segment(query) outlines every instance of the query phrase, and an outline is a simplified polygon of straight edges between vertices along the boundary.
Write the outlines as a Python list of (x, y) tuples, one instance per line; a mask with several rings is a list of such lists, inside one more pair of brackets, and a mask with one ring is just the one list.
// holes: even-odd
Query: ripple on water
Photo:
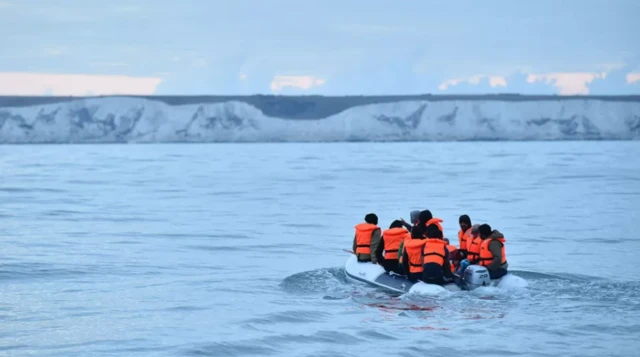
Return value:
[(44, 279), (50, 279), (74, 277), (81, 276), (85, 276), (90, 274), (90, 272), (86, 270), (61, 268), (54, 265), (42, 263), (12, 263), (8, 264), (4, 264), (0, 266), (0, 280), (21, 280)]
[(347, 333), (325, 330), (321, 330), (309, 335), (295, 334), (286, 334), (274, 335), (256, 339), (251, 339), (232, 342), (218, 342), (187, 350), (185, 354), (195, 356), (235, 356), (271, 354), (281, 353), (284, 350), (292, 345), (308, 345), (314, 343), (322, 345), (330, 344), (334, 345), (336, 344), (348, 346), (353, 346), (366, 341)]
[(245, 321), (252, 324), (264, 324), (268, 325), (276, 323), (304, 323), (319, 322), (325, 320), (332, 315), (326, 312), (318, 311), (292, 310), (281, 312), (268, 314), (263, 317), (249, 319)]
[(328, 269), (318, 269), (294, 274), (286, 278), (281, 282), (280, 287), (287, 293), (300, 295), (324, 293), (331, 293), (335, 294), (346, 293), (350, 291), (347, 282), (343, 268), (330, 268)]

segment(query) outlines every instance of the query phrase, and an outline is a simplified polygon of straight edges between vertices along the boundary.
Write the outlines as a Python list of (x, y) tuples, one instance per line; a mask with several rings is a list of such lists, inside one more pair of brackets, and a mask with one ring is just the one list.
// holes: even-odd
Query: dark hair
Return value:
[(429, 238), (443, 238), (443, 234), (440, 230), (438, 226), (434, 224), (432, 224), (426, 227), (426, 236)]
[(418, 226), (413, 226), (411, 230), (411, 238), (423, 239), (426, 226), (425, 228), (423, 225), (416, 225)]
[(478, 232), (481, 238), (485, 238), (491, 235), (492, 229), (490, 225), (486, 224), (479, 225)]
[(374, 213), (370, 213), (365, 216), (365, 222), (376, 225), (378, 224), (378, 217)]
[(470, 227), (471, 225), (471, 220), (469, 216), (465, 214), (459, 217), (459, 223), (461, 223), (466, 222)]
[(394, 220), (389, 227), (390, 229), (393, 228), (402, 228), (403, 226), (403, 225), (402, 221), (398, 220)]
[(419, 217), (419, 221), (421, 225), (425, 225), (427, 221), (428, 221), (433, 218), (432, 213), (428, 210), (424, 210), (420, 212)]

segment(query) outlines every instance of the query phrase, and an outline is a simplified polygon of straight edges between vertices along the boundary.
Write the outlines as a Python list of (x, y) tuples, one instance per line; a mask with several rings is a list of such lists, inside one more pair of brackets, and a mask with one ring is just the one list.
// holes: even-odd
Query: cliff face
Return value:
[(452, 140), (570, 140), (593, 139), (627, 140), (640, 138), (640, 97), (607, 98), (526, 97), (522, 96), (374, 97), (289, 97), (255, 96), (251, 97), (113, 97), (74, 99), (46, 98), (0, 98), (0, 143), (87, 143), (130, 142), (244, 142), (309, 141), (321, 142), (344, 141), (429, 141)]

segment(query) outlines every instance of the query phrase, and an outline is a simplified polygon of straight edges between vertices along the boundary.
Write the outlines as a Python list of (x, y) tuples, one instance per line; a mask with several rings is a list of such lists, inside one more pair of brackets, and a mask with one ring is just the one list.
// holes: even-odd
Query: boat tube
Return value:
[(345, 267), (345, 273), (348, 280), (370, 284), (387, 290), (399, 293), (407, 293), (430, 294), (435, 295), (449, 291), (473, 290), (479, 287), (488, 286), (500, 286), (502, 281), (511, 275), (508, 274), (500, 279), (490, 279), (488, 270), (484, 267), (477, 265), (471, 265), (466, 268), (462, 277), (456, 278), (455, 282), (449, 283), (443, 286), (431, 284), (427, 284), (421, 281), (413, 282), (403, 275), (396, 274), (392, 272), (386, 272), (382, 266), (368, 262), (358, 262), (356, 255), (351, 255), (347, 261)]

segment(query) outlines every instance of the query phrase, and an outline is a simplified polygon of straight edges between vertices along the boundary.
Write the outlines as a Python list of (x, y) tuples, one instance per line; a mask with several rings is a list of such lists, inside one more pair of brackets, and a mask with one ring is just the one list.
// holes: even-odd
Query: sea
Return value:
[[(0, 356), (385, 356), (595, 356), (640, 356), (640, 279), (638, 275), (640, 246), (640, 141), (554, 141), (546, 142), (303, 143), (219, 144), (0, 145)], [(504, 234), (510, 273), (526, 280), (526, 286), (510, 289), (490, 288), (431, 296), (397, 294), (346, 280), (344, 269), (353, 242), (354, 228), (369, 213), (377, 214), (384, 229), (395, 219), (409, 220), (409, 211), (425, 209), (444, 220), (445, 235), (457, 244), (458, 216), (468, 213), (473, 223), (487, 223)]]

